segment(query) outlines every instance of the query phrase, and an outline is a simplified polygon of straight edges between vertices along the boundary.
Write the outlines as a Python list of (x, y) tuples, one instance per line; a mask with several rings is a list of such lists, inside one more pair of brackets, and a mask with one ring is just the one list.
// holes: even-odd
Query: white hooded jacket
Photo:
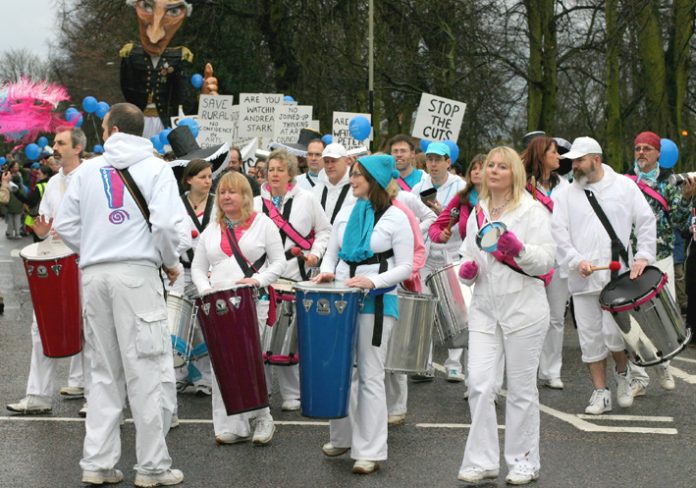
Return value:
[(350, 172), (351, 168), (347, 167), (346, 172), (336, 186), (331, 183), (323, 168), (319, 174), (317, 184), (311, 189), (314, 195), (321, 204), (325, 187), (327, 191), (325, 204), (322, 207), (330, 222), (334, 214), (338, 215), (338, 211), (335, 212), (336, 205), (344, 186), (348, 185), (347, 193), (340, 209), (346, 208), (354, 204), (356, 200), (350, 187)]
[[(163, 161), (153, 156), (153, 147), (150, 141), (144, 138), (117, 132), (106, 141), (103, 155), (84, 162), (72, 178), (54, 224), (55, 229), (69, 247), (80, 253), (80, 268), (101, 263), (118, 262), (173, 267), (177, 264), (179, 256), (177, 251), (181, 238), (180, 229), (184, 227), (183, 219), (186, 213), (177, 191), (177, 185), (171, 168)], [(146, 200), (150, 214), (151, 232), (135, 201), (114, 169), (127, 169)]]

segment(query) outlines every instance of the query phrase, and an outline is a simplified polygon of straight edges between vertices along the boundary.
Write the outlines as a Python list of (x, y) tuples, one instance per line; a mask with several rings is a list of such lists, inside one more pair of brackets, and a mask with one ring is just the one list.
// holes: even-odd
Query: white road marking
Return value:
[(599, 420), (624, 421), (653, 422), (673, 422), (675, 418), (667, 416), (647, 416), (625, 415), (600, 415), (578, 414), (577, 416), (582, 419), (588, 420), (592, 419)]
[(580, 430), (586, 432), (611, 433), (630, 433), (675, 435), (678, 433), (677, 429), (671, 428), (655, 428), (624, 426), (607, 426), (597, 425), (587, 421), (582, 418), (577, 414), (569, 414), (544, 405), (540, 403), (540, 410), (545, 413), (565, 422), (570, 424)]
[(9, 259), (0, 259), (0, 263), (13, 263), (14, 261), (15, 260)]
[(10, 256), (15, 258), (20, 256), (20, 249), (12, 249), (10, 252)]
[(694, 359), (682, 357), (676, 356), (678, 357), (673, 357), (671, 361), (675, 361), (673, 360), (687, 362), (689, 363), (696, 364), (696, 359)]
[(674, 376), (681, 379), (686, 382), (690, 384), (696, 384), (696, 375), (692, 375), (681, 369), (674, 366), (670, 366), (670, 369), (673, 375)]

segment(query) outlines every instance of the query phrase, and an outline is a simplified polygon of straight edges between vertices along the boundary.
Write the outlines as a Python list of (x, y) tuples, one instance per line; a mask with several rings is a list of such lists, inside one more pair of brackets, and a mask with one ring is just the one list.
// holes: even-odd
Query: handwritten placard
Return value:
[(239, 112), (234, 108), (232, 95), (201, 95), (199, 101), (199, 113), (198, 111), (200, 129), (198, 137), (198, 141), (201, 147), (209, 147), (225, 143), (232, 144), (234, 140), (234, 134), (236, 130), (236, 117), (234, 111)]
[(246, 93), (240, 94), (239, 113), (239, 119), (238, 123), (239, 131), (238, 136), (242, 138), (261, 137), (269, 139), (273, 137), (273, 133), (275, 121), (275, 114), (279, 107), (283, 106), (283, 94)]
[[(351, 149), (363, 146), (365, 145), (364, 141), (359, 141), (353, 138), (350, 132), (349, 127), (350, 121), (357, 116), (363, 116), (371, 122), (371, 115), (369, 114), (346, 112), (333, 112), (332, 134), (334, 143), (340, 143), (347, 149)], [(371, 130), (370, 139), (372, 136), (372, 132)]]
[(279, 107), (275, 115), (275, 120), (273, 141), (286, 144), (293, 144), (298, 142), (300, 130), (310, 126), (312, 118), (312, 106), (304, 105), (293, 105), (287, 103)]

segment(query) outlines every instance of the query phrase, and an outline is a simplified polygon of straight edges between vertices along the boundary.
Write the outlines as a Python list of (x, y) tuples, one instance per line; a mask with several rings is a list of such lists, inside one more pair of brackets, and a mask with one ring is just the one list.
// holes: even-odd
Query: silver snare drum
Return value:
[(402, 373), (426, 373), (429, 369), (429, 356), (432, 343), (432, 325), (434, 321), (436, 312), (436, 303), (431, 296), (401, 291), (398, 291), (399, 320), (392, 330), (389, 341), (385, 363), (385, 370)]
[(191, 353), (195, 309), (194, 303), (185, 296), (175, 292), (169, 292), (167, 296), (167, 302), (168, 322), (170, 329), (174, 361), (174, 366), (178, 368), (185, 365)]
[(298, 363), (299, 358), (298, 353), (297, 330), (295, 308), (295, 302), (285, 299), (278, 302), (276, 322), (272, 326), (265, 326), (262, 341), (264, 362), (268, 364), (281, 365), (293, 365)]
[(458, 273), (461, 263), (456, 261), (430, 274), (426, 280), (426, 284), (437, 301), (437, 313), (436, 328), (438, 341), (449, 348), (465, 347), (468, 343), (468, 305), (471, 299), (471, 289), (459, 282)]

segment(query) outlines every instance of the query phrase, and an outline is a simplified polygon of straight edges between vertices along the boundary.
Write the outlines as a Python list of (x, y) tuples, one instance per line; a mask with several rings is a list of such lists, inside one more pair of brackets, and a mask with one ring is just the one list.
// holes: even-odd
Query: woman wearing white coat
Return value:
[[(293, 281), (304, 281), (308, 279), (308, 268), (317, 266), (326, 249), (331, 233), (331, 225), (318, 200), (308, 191), (302, 189), (295, 185), (295, 177), (297, 173), (297, 158), (282, 148), (274, 151), (268, 156), (267, 183), (261, 187), (261, 195), (254, 198), (254, 210), (269, 216), (280, 230), (287, 262), (285, 270), (281, 277)], [(279, 386), (282, 399), (282, 410), (289, 411), (300, 410), (299, 369), (297, 365), (287, 366), (283, 365), (272, 368), (278, 373)], [(293, 253), (293, 248), (299, 248), (301, 255), (296, 257)]]
[[(359, 317), (355, 352), (357, 367), (353, 372), (348, 418), (330, 421), (330, 441), (321, 448), (326, 456), (338, 456), (351, 449), (351, 456), (354, 460), (353, 473), (370, 474), (378, 468), (377, 461), (387, 460), (387, 409), (384, 365), (389, 337), (398, 317), (397, 295), (394, 286), (410, 277), (413, 260), (413, 238), (408, 218), (404, 212), (389, 203), (398, 190), (393, 181), (398, 175), (393, 156), (375, 155), (360, 158), (352, 167), (351, 184), (357, 203), (339, 213), (334, 224), (328, 248), (321, 267), (322, 272), (314, 281), (345, 280), (347, 286), (369, 289), (389, 289), (383, 296), (383, 316), (381, 336), (379, 332), (380, 325), (375, 319), (375, 310), (380, 304), (375, 297), (366, 297)], [(355, 272), (351, 274), (350, 269), (353, 265)]]
[[(216, 191), (217, 215), (200, 236), (191, 269), (192, 278), (201, 296), (215, 289), (224, 289), (240, 285), (251, 285), (263, 289), (278, 279), (285, 269), (286, 263), (281, 239), (277, 228), (270, 219), (261, 213), (253, 212), (252, 190), (247, 180), (241, 173), (228, 172), (221, 178)], [(256, 423), (253, 438), (254, 444), (267, 444), (272, 440), (275, 427), (268, 407), (250, 412), (228, 416), (222, 398), (213, 367), (213, 381), (212, 402), (215, 437), (217, 444), (230, 444), (251, 440), (250, 420), (256, 418)], [(256, 268), (252, 276), (246, 277), (233, 254), (231, 244), (226, 235), (227, 229), (235, 233), (241, 253), (248, 262), (255, 263), (265, 255), (265, 262)], [(268, 314), (268, 296), (261, 295), (256, 307), (260, 331), (265, 326)]]
[[(469, 400), (472, 422), (458, 478), (463, 481), (477, 482), (485, 478), (497, 478), (499, 470), (499, 448), (495, 407), (495, 382), (499, 351), (504, 350), (508, 392), (506, 404), (505, 458), (509, 471), (506, 481), (511, 484), (525, 484), (539, 477), (539, 409), (536, 376), (540, 354), (549, 321), (549, 309), (543, 282), (539, 276), (549, 272), (554, 264), (555, 246), (551, 233), (548, 212), (525, 191), (526, 177), (522, 162), (515, 151), (505, 146), (492, 149), (486, 158), (484, 179), (478, 205), (471, 214), (467, 224), (466, 238), (460, 250), (463, 257), (460, 276), (466, 284), (476, 283), (469, 313)], [(479, 226), (491, 221), (502, 221), (508, 229), (499, 239), (496, 254), (482, 251), (477, 247), (476, 238)]]

